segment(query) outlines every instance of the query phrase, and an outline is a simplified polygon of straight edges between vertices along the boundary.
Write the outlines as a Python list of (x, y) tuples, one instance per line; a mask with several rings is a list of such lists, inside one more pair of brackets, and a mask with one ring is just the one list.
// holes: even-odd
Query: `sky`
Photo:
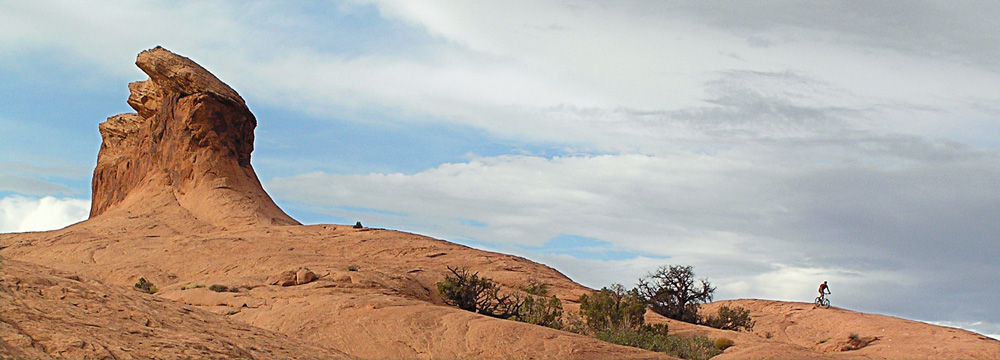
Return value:
[(133, 63), (138, 52), (159, 45), (195, 60), (239, 92), (258, 119), (252, 163), (266, 190), (287, 213), (305, 223), (355, 223), (413, 232), (484, 249), (519, 255), (554, 267), (576, 281), (596, 289), (616, 282), (629, 286), (661, 265), (689, 265), (717, 286), (715, 299), (756, 298), (809, 302), (823, 280), (829, 281), (833, 305), (963, 328), (1000, 338), (1000, 261), (1000, 21), (1000, 3), (953, 1), (871, 2), (729, 1), (356, 1), (0, 2), (0, 232), (58, 229), (88, 217), (91, 179), (101, 139), (96, 126), (113, 114), (129, 112), (127, 83), (147, 78)]

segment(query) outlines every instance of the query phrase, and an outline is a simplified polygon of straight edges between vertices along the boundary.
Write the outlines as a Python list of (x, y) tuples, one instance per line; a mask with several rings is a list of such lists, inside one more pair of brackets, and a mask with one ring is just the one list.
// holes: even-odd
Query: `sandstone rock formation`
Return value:
[(316, 274), (311, 271), (307, 268), (300, 268), (295, 271), (285, 271), (270, 277), (264, 282), (268, 285), (289, 286), (306, 284), (315, 280), (318, 278)]
[(92, 183), (92, 203), (90, 217), (95, 218), (113, 209), (143, 211), (158, 197), (167, 197), (166, 201), (175, 201), (192, 216), (202, 222), (217, 226), (255, 224), (276, 225), (299, 224), (279, 209), (263, 190), (250, 162), (256, 121), (240, 96), (232, 89), (193, 61), (158, 47), (140, 53), (135, 64), (149, 76), (148, 80), (131, 83), (128, 104), (137, 112), (112, 116), (99, 127), (103, 139)]
[[(563, 302), (567, 313), (577, 310), (579, 296), (590, 291), (550, 267), (513, 256), (482, 251), (436, 239), (390, 230), (322, 225), (302, 226), (283, 213), (263, 190), (250, 164), (255, 119), (237, 93), (189, 59), (158, 48), (142, 52), (136, 63), (151, 79), (130, 85), (129, 103), (137, 113), (113, 116), (100, 126), (103, 141), (94, 175), (93, 209), (89, 220), (57, 231), (0, 235), (0, 358), (234, 358), (491, 359), (671, 359), (666, 355), (607, 343), (588, 337), (524, 323), (491, 318), (444, 305), (434, 285), (448, 274), (447, 266), (471, 269), (511, 290), (533, 281), (545, 285)], [(719, 359), (795, 358), (822, 359), (1000, 358), (1000, 342), (963, 331), (834, 309), (811, 311), (808, 304), (745, 301), (736, 304), (750, 308), (758, 323), (754, 333), (738, 333), (671, 321), (648, 312), (647, 321), (669, 323), (672, 334), (728, 337), (736, 342)], [(878, 340), (854, 351), (843, 351), (852, 331)], [(156, 284), (159, 289), (153, 296), (132, 289), (139, 277)], [(213, 292), (202, 284), (225, 284), (238, 292)]]

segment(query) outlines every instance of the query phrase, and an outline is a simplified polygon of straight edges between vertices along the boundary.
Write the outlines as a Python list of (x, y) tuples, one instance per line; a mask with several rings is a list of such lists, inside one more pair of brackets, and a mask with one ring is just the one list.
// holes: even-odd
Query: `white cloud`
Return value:
[[(284, 199), (308, 203), (370, 208), (445, 218), (464, 218), (488, 224), (486, 228), (477, 228), (479, 241), (539, 246), (557, 234), (571, 234), (615, 241), (625, 250), (641, 250), (654, 254), (668, 255), (665, 250), (642, 244), (629, 244), (622, 240), (607, 239), (617, 237), (619, 227), (628, 228), (635, 223), (650, 228), (644, 233), (677, 237), (705, 236), (701, 227), (685, 227), (656, 219), (665, 215), (687, 216), (688, 212), (712, 212), (712, 204), (701, 203), (701, 199), (692, 193), (707, 187), (719, 186), (726, 173), (750, 166), (737, 160), (706, 157), (653, 157), (642, 155), (561, 157), (549, 159), (527, 156), (507, 156), (477, 159), (468, 163), (448, 164), (413, 175), (391, 174), (347, 175), (340, 176), (316, 173), (274, 180), (267, 184), (270, 190)], [(768, 212), (768, 208), (755, 206), (732, 211), (755, 213)], [(331, 188), (320, 188), (315, 184), (338, 184)]]
[(37, 199), (18, 196), (10, 196), (0, 199), (0, 233), (56, 230), (84, 220), (89, 216), (90, 206), (90, 200), (67, 198), (56, 198), (49, 196)]

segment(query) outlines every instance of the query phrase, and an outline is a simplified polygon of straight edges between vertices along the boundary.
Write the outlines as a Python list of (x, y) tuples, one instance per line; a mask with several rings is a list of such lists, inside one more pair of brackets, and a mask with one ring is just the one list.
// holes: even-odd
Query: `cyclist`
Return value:
[(824, 281), (819, 287), (820, 300), (821, 299), (825, 299), (825, 294), (831, 294), (831, 293), (827, 284), (827, 281)]

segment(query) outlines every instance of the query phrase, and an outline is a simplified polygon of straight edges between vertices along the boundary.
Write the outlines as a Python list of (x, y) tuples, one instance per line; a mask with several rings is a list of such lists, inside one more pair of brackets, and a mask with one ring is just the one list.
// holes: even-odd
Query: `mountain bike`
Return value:
[(818, 307), (829, 308), (830, 306), (830, 302), (828, 297), (816, 297), (814, 301), (814, 308)]

